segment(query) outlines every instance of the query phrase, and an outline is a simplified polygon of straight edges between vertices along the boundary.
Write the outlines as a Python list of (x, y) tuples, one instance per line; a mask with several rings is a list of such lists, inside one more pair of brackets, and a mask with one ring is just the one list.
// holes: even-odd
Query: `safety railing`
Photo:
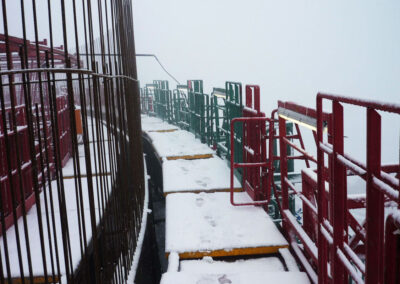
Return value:
[(190, 123), (189, 130), (194, 133), (196, 137), (200, 139), (204, 144), (210, 139), (207, 139), (207, 134), (209, 118), (209, 99), (208, 95), (204, 94), (203, 89), (203, 80), (188, 80), (187, 87), (188, 85), (188, 107), (190, 118)]
[[(279, 135), (274, 137), (279, 138), (279, 156), (275, 157), (279, 162), (279, 185), (273, 184), (274, 195), (278, 202), (279, 211), (282, 218), (282, 226), (295, 255), (309, 275), (314, 284), (319, 280), (317, 274), (318, 256), (317, 242), (316, 235), (317, 220), (316, 191), (315, 186), (316, 174), (311, 168), (311, 164), (316, 165), (318, 161), (305, 147), (300, 127), (304, 127), (312, 131), (312, 135), (316, 138), (316, 113), (315, 109), (307, 108), (297, 104), (289, 102), (283, 102), (279, 101), (277, 110), (273, 111), (272, 116), (278, 115), (278, 125)], [(301, 178), (289, 174), (295, 160), (304, 161), (305, 168), (301, 171)], [(297, 214), (294, 201), (297, 197), (301, 202), (302, 214)], [(296, 132), (292, 131), (288, 132), (288, 124), (295, 128)], [(324, 113), (324, 119), (329, 121), (329, 114)], [(301, 188), (295, 185), (301, 181)]]
[(145, 114), (151, 115), (154, 114), (154, 104), (153, 106), (154, 100), (154, 90), (156, 87), (156, 85), (152, 84), (146, 84), (146, 86), (145, 87), (140, 89), (140, 93), (141, 97), (140, 101), (141, 103), (141, 112)]
[(227, 123), (226, 116), (226, 110), (225, 106), (226, 96), (226, 90), (222, 88), (213, 88), (210, 99), (211, 101), (211, 119), (212, 141), (212, 146), (214, 149), (221, 148), (227, 148), (225, 147), (227, 132), (224, 130), (228, 127), (225, 124)]
[[(23, 210), (27, 211), (35, 204), (34, 187), (32, 181), (32, 163), (31, 154), (29, 148), (29, 136), (25, 105), (15, 107), (15, 126), (13, 123), (13, 112), (11, 107), (6, 108), (4, 117), (1, 108), (0, 111), (0, 180), (2, 191), (3, 212), (5, 219), (5, 228), (6, 230), (13, 225), (15, 220), (22, 216)], [(62, 96), (57, 98), (59, 124), (60, 133), (61, 140), (60, 141), (61, 155), (64, 166), (71, 156), (70, 126), (68, 128), (69, 119), (68, 106), (66, 97)], [(42, 125), (41, 106), (35, 105), (33, 116), (35, 122), (34, 127), (35, 136), (38, 140), (38, 133), (49, 130)], [(35, 146), (35, 158), (39, 159), (41, 155), (45, 155), (45, 150), (37, 143)], [(50, 175), (53, 176), (55, 168), (53, 157), (49, 157), (49, 165)], [(48, 132), (47, 136), (47, 147), (46, 151), (50, 151), (53, 146), (51, 137)], [(44, 179), (44, 175), (39, 175), (38, 180), (40, 187)], [(20, 146), (17, 150), (10, 145), (15, 143)], [(42, 172), (42, 166), (38, 164), (38, 172)], [(43, 173), (47, 175), (47, 167), (43, 167)], [(11, 215), (13, 210), (15, 210), (15, 216)], [(17, 189), (22, 187), (23, 191)], [(11, 180), (9, 174), (11, 171)], [(22, 200), (24, 200), (24, 204), (22, 205)], [(0, 236), (2, 231), (0, 227)], [(48, 121), (45, 117), (44, 121)], [(25, 207), (24, 210), (21, 206)]]
[[(380, 165), (380, 117), (377, 111), (384, 111), (399, 114), (400, 106), (392, 104), (382, 104), (325, 95), (318, 95), (317, 109), (309, 108), (290, 102), (278, 102), (278, 108), (272, 112), (271, 118), (267, 118), (259, 109), (259, 88), (255, 86), (246, 86), (246, 96), (245, 107), (241, 106), (241, 84), (226, 82), (226, 89), (214, 89), (211, 95), (211, 118), (212, 146), (216, 148), (218, 154), (227, 158), (231, 166), (230, 183), (231, 191), (230, 196), (232, 205), (261, 205), (267, 210), (274, 206), (274, 216), (277, 225), (281, 226), (291, 246), (292, 251), (314, 283), (344, 283), (348, 280), (359, 283), (397, 283), (399, 272), (398, 242), (399, 216), (399, 209), (388, 215), (385, 225), (381, 209), (386, 206), (399, 206), (399, 165)], [(353, 104), (367, 108), (367, 164), (358, 161), (343, 151), (343, 104)], [(358, 176), (367, 182), (367, 195), (347, 195), (347, 176)], [(190, 127), (190, 123), (202, 117), (201, 112), (196, 112), (196, 104), (204, 105), (196, 100), (193, 92), (184, 112), (188, 118), (187, 129), (199, 134), (200, 128)], [(235, 202), (233, 187), (234, 175), (241, 171), (239, 177), (245, 190), (254, 201), (243, 204)], [(303, 127), (310, 129), (316, 145), (317, 157), (305, 148), (302, 132)], [(361, 221), (351, 210), (367, 208), (367, 220)], [(332, 100), (332, 113), (322, 112), (322, 100)], [(294, 171), (295, 160), (303, 161), (305, 166), (299, 174)], [(296, 209), (295, 198), (302, 202), (298, 212)], [(329, 156), (327, 163), (324, 162), (323, 155)], [(321, 141), (321, 137), (325, 137), (326, 141)], [(372, 243), (377, 244), (374, 250)], [(380, 263), (374, 265), (374, 260)]]
[[(260, 111), (260, 90), (259, 86), (251, 85), (246, 85), (246, 101), (243, 110), (243, 117), (232, 119), (230, 133), (232, 134), (230, 143), (231, 153), (230, 161), (231, 165), (230, 180), (230, 184), (231, 204), (235, 206), (268, 204), (269, 202), (271, 184), (273, 180), (273, 160), (270, 155), (273, 151), (267, 151), (267, 141), (273, 141), (267, 138), (266, 131), (266, 123), (271, 129), (273, 126), (273, 120), (266, 118), (264, 113)], [(255, 202), (241, 203), (234, 202), (234, 171), (239, 168), (243, 168), (242, 181), (243, 188)], [(236, 150), (235, 146), (235, 135), (241, 136), (242, 143), (243, 147), (242, 151), (243, 155), (242, 162), (235, 162), (235, 155)], [(243, 134), (235, 132), (235, 123), (242, 123)], [(269, 150), (272, 144), (270, 142)]]
[(152, 84), (156, 86), (154, 89), (154, 98), (155, 96), (154, 105), (154, 109), (157, 116), (166, 121), (171, 122), (172, 120), (172, 103), (171, 92), (169, 89), (169, 82), (165, 80), (154, 80)]
[[(344, 283), (349, 277), (357, 283), (398, 283), (399, 267), (398, 253), (391, 251), (396, 242), (392, 235), (398, 227), (398, 219), (391, 215), (386, 221), (387, 234), (385, 238), (385, 201), (389, 200), (397, 204), (397, 208), (400, 209), (399, 165), (393, 166), (382, 166), (381, 157), (382, 121), (380, 111), (400, 115), (400, 105), (382, 103), (345, 97), (329, 95), (319, 93), (317, 99), (318, 201), (318, 283)], [(348, 105), (360, 107), (366, 110), (366, 165), (344, 152), (344, 105)], [(365, 226), (356, 223), (356, 237), (359, 241), (353, 243), (347, 226), (355, 221), (349, 210), (346, 175), (348, 171), (366, 181), (365, 215)], [(328, 139), (324, 138), (324, 122), (323, 113), (324, 101), (329, 101), (332, 106), (332, 116)], [(329, 158), (329, 171), (324, 170), (324, 163), (326, 154)], [(391, 176), (390, 172), (398, 173), (397, 177)], [(327, 182), (330, 186), (328, 191), (326, 187)], [(361, 239), (363, 245), (357, 245)], [(365, 256), (360, 259), (360, 254)], [(393, 256), (397, 253), (397, 259)]]
[(188, 107), (188, 89), (187, 85), (177, 85), (176, 89), (174, 89), (173, 94), (173, 123), (179, 126), (183, 129), (188, 130), (190, 125), (190, 117)]

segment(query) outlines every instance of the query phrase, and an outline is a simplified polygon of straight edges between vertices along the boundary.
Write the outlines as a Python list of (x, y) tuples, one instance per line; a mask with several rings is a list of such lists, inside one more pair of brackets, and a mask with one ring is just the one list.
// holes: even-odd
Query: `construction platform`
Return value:
[[(300, 272), (295, 260), (288, 250), (289, 244), (262, 206), (233, 206), (230, 202), (230, 168), (227, 161), (217, 156), (215, 152), (189, 132), (184, 130), (176, 130), (176, 126), (168, 124), (160, 119), (142, 115), (142, 133), (152, 145), (153, 150), (161, 163), (162, 175), (162, 192), (165, 197), (165, 256), (168, 260), (168, 271), (164, 273), (161, 282), (165, 284), (174, 283), (265, 283), (266, 278), (272, 283), (310, 283), (306, 273)], [(242, 189), (239, 181), (235, 176), (234, 181), (235, 201), (239, 203), (251, 202), (251, 198)]]
[(179, 159), (194, 159), (211, 158), (215, 153), (215, 151), (211, 149), (206, 145), (201, 143), (200, 140), (195, 137), (195, 135), (187, 131), (181, 130), (175, 130), (177, 126), (170, 125), (167, 123), (156, 122), (160, 119), (151, 117), (147, 118), (142, 116), (142, 130), (149, 138), (160, 159), (174, 160)]
[[(216, 193), (195, 193), (169, 194), (166, 198), (166, 253), (177, 252), (181, 258), (200, 258), (206, 256), (220, 257), (225, 256), (252, 255), (277, 253), (279, 249), (289, 247), (287, 242), (262, 207), (254, 206), (231, 206), (229, 193), (220, 192)], [(252, 201), (245, 192), (235, 193), (235, 201), (243, 203)]]
[[(216, 156), (208, 159), (199, 159), (187, 160), (181, 159), (163, 161), (163, 175), (164, 183), (163, 190), (165, 195), (170, 193), (183, 192), (191, 192), (195, 193), (202, 192), (230, 191), (230, 170), (225, 160), (224, 160)], [(235, 191), (242, 191), (241, 186), (239, 181), (235, 176), (234, 181)]]
[(310, 283), (306, 273), (300, 272), (295, 260), (287, 249), (279, 249), (278, 253), (271, 256), (231, 260), (216, 260), (211, 257), (205, 257), (201, 259), (193, 260), (181, 260), (175, 252), (169, 258), (169, 265), (168, 272), (164, 274), (161, 280), (161, 284), (180, 283), (190, 284), (205, 283), (214, 283), (218, 284), (225, 283), (245, 284), (250, 283), (279, 283)]

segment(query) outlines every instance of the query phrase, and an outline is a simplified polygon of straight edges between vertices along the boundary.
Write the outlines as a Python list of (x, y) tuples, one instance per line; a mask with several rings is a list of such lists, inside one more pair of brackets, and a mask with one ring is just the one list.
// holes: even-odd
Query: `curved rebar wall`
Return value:
[[(0, 63), (1, 69), (0, 108), (0, 208), (1, 236), (0, 283), (11, 282), (16, 278), (27, 284), (41, 279), (44, 283), (63, 282), (101, 283), (106, 282), (125, 283), (128, 275), (140, 228), (144, 198), (144, 173), (141, 136), (139, 98), (133, 28), (132, 5), (130, 0), (91, 0), (87, 1), (71, 0), (20, 1), (19, 7), (14, 1), (1, 0), (3, 33), (0, 37)], [(14, 25), (18, 25), (23, 34), (11, 34)], [(73, 173), (68, 177), (63, 167), (65, 163)], [(29, 29), (33, 29), (33, 37), (28, 37)], [(39, 34), (46, 34), (46, 39), (39, 38)]]

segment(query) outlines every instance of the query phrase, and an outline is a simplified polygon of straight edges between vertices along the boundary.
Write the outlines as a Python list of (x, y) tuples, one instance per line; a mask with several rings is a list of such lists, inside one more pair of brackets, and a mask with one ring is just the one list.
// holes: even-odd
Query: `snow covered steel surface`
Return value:
[[(66, 203), (66, 208), (68, 216), (69, 235), (71, 242), (71, 254), (73, 270), (77, 268), (82, 258), (79, 241), (74, 238), (79, 238), (79, 229), (75, 182), (73, 178), (74, 174), (73, 165), (73, 159), (71, 158), (62, 170), (64, 178), (64, 183)], [(42, 259), (37, 212), (36, 204), (27, 213), (27, 219), (31, 256), (33, 257), (32, 268), (34, 276), (44, 276)], [(83, 145), (79, 145), (78, 149), (79, 151), (82, 186), (83, 208), (85, 218), (86, 232), (86, 237), (88, 244), (92, 237), (88, 190), (88, 185), (86, 176), (86, 168)], [(11, 277), (20, 277), (20, 272), (18, 260), (17, 245), (14, 225), (7, 230), (7, 240), (10, 259)], [(51, 183), (55, 216), (57, 243), (62, 244), (62, 239), (60, 218), (59, 199), (57, 187), (57, 181), (53, 180)], [(93, 174), (97, 173), (104, 174), (99, 169), (98, 162), (98, 148), (97, 143), (93, 139), (96, 135), (96, 130), (94, 127), (94, 137), (89, 130), (89, 144), (91, 155), (91, 165)], [(96, 189), (103, 182), (104, 191), (108, 188), (110, 192), (104, 192), (103, 198), (111, 194), (111, 176), (107, 174), (102, 176), (98, 175), (93, 177), (93, 188)], [(48, 273), (51, 273), (50, 258), (50, 248), (49, 244), (47, 226), (43, 226), (43, 234), (45, 241), (45, 245)], [(96, 220), (96, 224), (99, 224), (100, 219), (99, 217), (103, 209), (99, 207), (100, 202), (97, 190), (93, 190), (95, 204)], [(108, 141), (105, 141), (102, 150), (105, 154), (105, 165), (106, 173), (110, 172)], [(25, 246), (23, 219), (19, 217), (18, 224), (22, 248)], [(42, 220), (46, 219), (44, 192), (40, 192), (41, 216)], [(26, 250), (21, 249), (24, 271), (28, 272), (28, 266)], [(0, 238), (0, 246), (3, 268), (6, 264), (5, 261), (3, 235)], [(62, 246), (58, 245), (59, 260), (64, 259), (64, 252)], [(107, 140), (107, 129), (103, 124), (103, 129), (104, 139)], [(49, 185), (47, 188), (48, 207), (50, 211)], [(65, 265), (60, 265), (61, 275), (65, 274)], [(53, 246), (52, 244), (53, 251), (55, 250), (54, 241), (52, 238)], [(96, 154), (97, 172), (95, 166), (95, 156)], [(53, 238), (53, 231), (51, 226), (51, 235)], [(88, 125), (92, 125), (91, 120)], [(92, 150), (95, 146), (95, 152)]]
[(157, 131), (163, 131), (176, 130), (179, 129), (175, 126), (167, 123), (159, 118), (155, 117), (151, 117), (146, 115), (142, 115), (141, 118), (142, 131), (146, 132)]
[[(163, 162), (163, 181), (164, 193), (191, 191), (208, 191), (229, 190), (230, 186), (230, 169), (228, 166), (226, 160), (217, 157), (207, 159), (185, 160), (182, 159)], [(234, 184), (235, 188), (241, 188), (240, 183), (235, 176)]]
[[(64, 179), (66, 206), (68, 217), (69, 232), (71, 240), (71, 249), (73, 269), (77, 268), (81, 259), (81, 254), (79, 241), (75, 240), (79, 235), (78, 215), (74, 179)], [(41, 248), (39, 236), (39, 228), (37, 218), (37, 211), (35, 204), (27, 214), (27, 219), (31, 256), (35, 259), (32, 263), (33, 276), (42, 276), (44, 272), (41, 257)], [(7, 239), (10, 259), (11, 277), (19, 277), (20, 273), (18, 259), (16, 238), (14, 225), (7, 232)], [(86, 230), (86, 238), (89, 243), (92, 236), (88, 194), (87, 179), (83, 177), (82, 182), (82, 188)], [(54, 207), (56, 227), (57, 239), (58, 244), (62, 243), (62, 239), (60, 219), (60, 213), (58, 200), (57, 185), (57, 181), (52, 181), (52, 191), (53, 197), (56, 202), (53, 203)], [(46, 259), (50, 259), (49, 241), (48, 240), (47, 226), (43, 226), (43, 234), (45, 239)], [(24, 232), (22, 217), (18, 221), (21, 244), (25, 246)], [(96, 210), (96, 223), (99, 223), (99, 213), (97, 191), (93, 190)], [(44, 221), (46, 217), (43, 191), (40, 194), (40, 202), (42, 206), (41, 217)], [(26, 251), (25, 248), (22, 252), (24, 271), (28, 271), (28, 267)], [(3, 235), (0, 239), (0, 245), (2, 256), (3, 268), (5, 265)], [(59, 260), (64, 259), (64, 254), (62, 246), (58, 245)], [(65, 274), (65, 265), (60, 265), (61, 274)], [(96, 178), (93, 178), (93, 185), (95, 189), (97, 185)], [(110, 185), (111, 179), (108, 175), (107, 180)], [(48, 273), (51, 266), (47, 263)], [(53, 250), (55, 249), (53, 243)]]
[(263, 284), (267, 283), (280, 284), (294, 283), (299, 284), (306, 284), (310, 283), (306, 274), (302, 272), (257, 272), (235, 273), (219, 273), (213, 274), (189, 272), (168, 272), (163, 275), (160, 283), (163, 284), (230, 284)]
[[(99, 163), (98, 154), (99, 150), (104, 152), (108, 159), (110, 153), (108, 142), (105, 143), (100, 150), (97, 143), (91, 143), (89, 144), (91, 163), (92, 166), (91, 169), (93, 175), (104, 174), (110, 174), (110, 163), (106, 162)], [(82, 144), (78, 146), (79, 155), (80, 169), (81, 175), (85, 176), (87, 175), (85, 163), (85, 158), (84, 145)], [(73, 178), (74, 174), (74, 167), (73, 160), (71, 157), (63, 169), (63, 174), (64, 178), (69, 177)], [(100, 168), (99, 164), (101, 166), (101, 170)]]
[[(179, 253), (190, 252), (205, 252), (217, 250), (223, 250), (228, 251), (239, 248), (279, 247), (287, 246), (288, 243), (278, 230), (268, 215), (261, 207), (249, 206), (234, 207), (230, 204), (229, 193), (225, 192), (218, 192), (214, 193), (198, 193), (200, 194), (189, 193), (169, 194), (166, 198), (166, 252), (175, 252)], [(235, 199), (242, 203), (252, 201), (245, 192), (235, 193)]]
[(214, 154), (214, 151), (207, 146), (206, 144), (202, 144), (200, 140), (195, 138), (193, 134), (187, 131), (181, 130), (176, 130), (178, 131), (160, 133), (158, 132), (149, 132), (147, 133), (151, 140), (153, 145), (157, 152), (160, 157), (166, 158), (170, 157), (189, 156), (199, 155)]
[(262, 257), (260, 258), (243, 260), (243, 259), (238, 260), (229, 262), (225, 261), (214, 260), (210, 257), (204, 257), (203, 259), (197, 260), (182, 260), (180, 263), (180, 272), (189, 272), (214, 274), (222, 273), (226, 274), (231, 273), (240, 273), (265, 271), (286, 271), (282, 263), (278, 257)]

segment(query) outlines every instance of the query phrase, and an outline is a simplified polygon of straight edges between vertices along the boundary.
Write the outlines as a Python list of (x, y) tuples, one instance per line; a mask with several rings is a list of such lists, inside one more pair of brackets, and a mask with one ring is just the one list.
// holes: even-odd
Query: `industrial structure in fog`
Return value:
[[(399, 149), (390, 149), (396, 163), (382, 164), (382, 112), (399, 119), (400, 105), (390, 102), (384, 103), (321, 93), (316, 94), (314, 105), (302, 105), (294, 102), (270, 101), (276, 110), (265, 114), (260, 107), (260, 86), (227, 81), (223, 87), (214, 88), (209, 94), (203, 89), (203, 80), (190, 80), (173, 88), (168, 81), (138, 82), (137, 76), (131, 0), (79, 1), (27, 1), (15, 2), (2, 0), (2, 28), (0, 40), (0, 283), (262, 283), (267, 280), (276, 283), (400, 283), (400, 178)], [(358, 124), (366, 126), (366, 137), (358, 137), (366, 146), (365, 160), (356, 159), (344, 146), (344, 126), (349, 122), (346, 113), (348, 105), (365, 111), (365, 119)], [(307, 148), (303, 138), (306, 131), (314, 140), (314, 149)]]

